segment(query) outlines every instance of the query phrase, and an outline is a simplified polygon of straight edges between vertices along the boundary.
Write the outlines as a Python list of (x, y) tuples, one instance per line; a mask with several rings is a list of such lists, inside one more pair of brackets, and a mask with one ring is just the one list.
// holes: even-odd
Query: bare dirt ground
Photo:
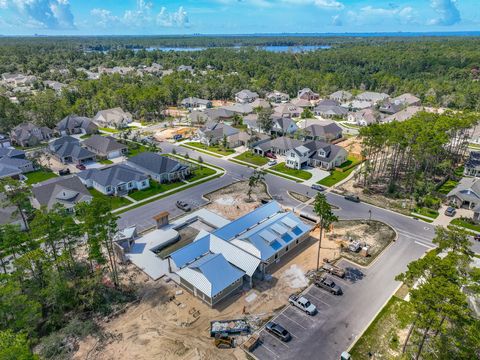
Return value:
[(172, 139), (174, 135), (182, 135), (183, 138), (187, 138), (194, 134), (196, 130), (196, 128), (190, 127), (178, 127), (174, 128), (167, 128), (157, 131), (154, 136), (157, 141), (163, 141), (170, 140)]
[(43, 152), (38, 159), (39, 164), (51, 170), (56, 173), (60, 170), (69, 168), (71, 173), (76, 173), (80, 171), (80, 170), (75, 167), (75, 165), (71, 164), (62, 164), (61, 162), (51, 155), (45, 155)]
[(335, 144), (344, 148), (350, 153), (359, 156), (361, 156), (362, 148), (362, 144), (361, 140), (356, 137), (351, 137)]
[[(337, 244), (340, 255), (361, 265), (368, 265), (395, 239), (396, 235), (395, 231), (389, 226), (383, 223), (376, 221), (342, 220), (334, 224), (332, 231), (326, 234), (326, 238)], [(348, 245), (350, 241), (358, 241), (368, 246), (368, 258), (358, 253), (353, 253), (348, 250)]]
[(357, 182), (358, 182), (357, 175), (356, 175), (336, 189), (336, 191), (343, 194), (348, 193), (357, 195), (364, 201), (379, 207), (389, 209), (408, 215), (410, 214), (409, 208), (410, 204), (408, 200), (400, 199), (395, 199), (389, 198), (381, 194), (367, 193), (369, 194), (364, 193), (364, 188), (358, 185)]
[(247, 202), (248, 182), (246, 181), (241, 181), (211, 193), (205, 195), (206, 198), (211, 201), (205, 208), (222, 216), (230, 220), (233, 220), (252, 211), (261, 204), (261, 199), (270, 199), (270, 198), (263, 183), (253, 189), (251, 197), (252, 197), (252, 201)]
[(188, 113), (188, 111), (183, 109), (179, 109), (176, 107), (171, 107), (164, 110), (164, 114), (167, 116), (178, 117), (176, 118), (185, 117)]
[(233, 105), (236, 102), (231, 101), (221, 100), (212, 100), (212, 105), (213, 107), (217, 107)]

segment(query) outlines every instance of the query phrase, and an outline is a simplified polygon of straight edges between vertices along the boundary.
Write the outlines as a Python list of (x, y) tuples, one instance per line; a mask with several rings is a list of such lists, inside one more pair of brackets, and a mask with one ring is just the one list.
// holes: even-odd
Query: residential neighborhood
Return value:
[[(76, 9), (72, 1), (43, 5), (0, 5), (3, 11), (18, 13), (25, 21), (25, 31), (38, 25), (40, 13), (47, 13), (50, 20), (30, 36), (0, 36), (0, 122), (0, 359), (223, 359), (242, 360), (323, 359), (346, 360), (395, 359), (480, 359), (480, 294), (479, 290), (480, 218), (480, 132), (477, 100), (480, 69), (476, 35), (422, 35), (379, 33), (341, 33), (337, 36), (303, 33), (263, 34), (271, 26), (269, 12), (278, 12), (277, 22), (286, 28), (299, 8), (309, 7), (301, 21), (310, 31), (310, 14), (320, 23), (319, 9), (327, 9), (335, 27), (370, 21), (369, 10), (377, 14), (377, 25), (390, 21), (411, 28), (397, 17), (408, 13), (423, 31), (416, 13), (393, 3), (388, 10), (367, 1), (362, 9), (346, 2), (235, 2), (235, 13), (227, 0), (205, 9), (203, 1), (192, 13), (188, 3), (173, 12), (169, 4), (141, 3), (121, 14), (103, 5), (88, 12), (107, 29), (154, 26), (169, 35), (68, 35), (85, 28), (86, 21), (70, 23), (68, 11)], [(235, 34), (237, 19), (231, 19), (224, 36), (197, 34), (199, 13), (213, 30), (219, 12), (230, 19), (240, 13), (253, 20), (247, 36)], [(447, 9), (440, 8), (429, 22), (444, 26)], [(266, 18), (257, 35), (253, 19), (260, 15)], [(186, 35), (174, 35), (179, 27)], [(63, 36), (51, 35), (63, 28)]]

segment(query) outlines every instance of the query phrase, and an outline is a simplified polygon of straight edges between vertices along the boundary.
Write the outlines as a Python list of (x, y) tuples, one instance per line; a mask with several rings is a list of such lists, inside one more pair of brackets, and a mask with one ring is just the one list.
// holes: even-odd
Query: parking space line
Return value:
[(289, 320), (295, 323), (299, 326), (304, 329), (306, 329), (306, 327), (305, 327), (296, 321), (292, 319), (284, 313), (282, 315), (288, 319)]
[(326, 302), (318, 297), (319, 296), (314, 295), (310, 293), (308, 293), (308, 296), (312, 296), (315, 299), (328, 306), (328, 307), (332, 306)]
[(269, 351), (269, 352), (273, 354), (274, 357), (279, 358), (279, 354), (278, 356), (273, 350), (269, 349), (266, 345), (262, 344), (259, 346), (262, 347)]
[(415, 240), (417, 241), (414, 241), (414, 243), (419, 245), (430, 249), (434, 249), (436, 247), (428, 244), (426, 244), (420, 241)]
[(264, 332), (270, 336), (270, 337), (274, 339), (281, 344), (286, 347), (289, 348), (289, 346), (287, 345), (279, 339), (275, 337), (275, 336), (271, 334), (267, 331)]
[(337, 282), (337, 281), (347, 286), (349, 286), (353, 284), (343, 279), (339, 278), (331, 278), (335, 281), (333, 282)]

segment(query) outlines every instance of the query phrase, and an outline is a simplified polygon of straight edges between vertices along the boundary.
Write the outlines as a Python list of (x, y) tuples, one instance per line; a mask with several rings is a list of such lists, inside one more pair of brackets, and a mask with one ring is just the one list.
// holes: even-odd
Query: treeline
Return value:
[(360, 133), (364, 147), (364, 156), (367, 158), (359, 180), (366, 189), (404, 196), (414, 196), (419, 199), (433, 190), (435, 186), (454, 174), (455, 170), (463, 160), (467, 149), (469, 134), (468, 130), (478, 123), (478, 116), (449, 113), (443, 115), (421, 112), (409, 120), (402, 122), (394, 122), (386, 124), (375, 124), (361, 129)]
[[(116, 218), (110, 211), (109, 204), (101, 200), (94, 199), (91, 204), (81, 203), (75, 210), (75, 218), (61, 204), (50, 210), (36, 210), (28, 224), (28, 231), (21, 231), (19, 226), (9, 224), (0, 226), (0, 266), (3, 270), (0, 274), (0, 359), (33, 359), (30, 349), (36, 344), (42, 358), (64, 358), (75, 349), (78, 338), (100, 332), (95, 323), (95, 318), (106, 315), (126, 302), (135, 298), (134, 287), (125, 283), (121, 286), (119, 272), (114, 257), (112, 239), (117, 230), (116, 225)], [(0, 185), (6, 189), (5, 205), (17, 207), (19, 212), (24, 214), (29, 212), (28, 200), (29, 188), (14, 181), (4, 182)], [(9, 268), (13, 263), (13, 270)]]

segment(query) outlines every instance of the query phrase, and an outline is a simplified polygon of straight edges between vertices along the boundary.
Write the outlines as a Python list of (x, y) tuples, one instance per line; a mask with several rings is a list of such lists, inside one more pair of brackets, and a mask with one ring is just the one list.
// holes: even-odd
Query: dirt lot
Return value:
[(188, 113), (188, 111), (183, 109), (180, 109), (175, 107), (171, 107), (163, 111), (166, 116), (178, 117), (176, 118), (185, 117)]
[(337, 188), (336, 187), (336, 191), (342, 194), (349, 193), (354, 194), (359, 196), (361, 200), (367, 202), (376, 206), (389, 209), (408, 215), (410, 214), (409, 208), (411, 203), (407, 200), (401, 199), (394, 199), (386, 197), (380, 194), (364, 194), (364, 188), (358, 185), (357, 182), (356, 176), (355, 176), (347, 181)]
[(233, 220), (252, 211), (261, 204), (261, 199), (271, 199), (267, 192), (264, 184), (257, 186), (252, 192), (252, 201), (250, 202), (245, 201), (247, 198), (248, 186), (248, 182), (244, 181), (241, 181), (211, 193), (205, 195), (206, 198), (212, 202), (205, 207), (205, 208), (214, 212), (230, 220)]
[(154, 136), (157, 141), (162, 141), (171, 140), (174, 135), (181, 135), (185, 138), (187, 138), (194, 134), (196, 130), (196, 128), (190, 127), (179, 127), (177, 128), (168, 128), (157, 131)]
[[(395, 231), (389, 226), (383, 223), (376, 221), (342, 220), (334, 224), (332, 232), (327, 233), (326, 238), (337, 245), (337, 248), (342, 256), (354, 262), (364, 266), (369, 264), (395, 239), (396, 235)], [(358, 241), (364, 244), (368, 245), (368, 249), (369, 256), (365, 257), (359, 253), (353, 253), (348, 250), (348, 245), (350, 241)]]
[(356, 137), (352, 137), (347, 139), (336, 144), (344, 148), (350, 153), (356, 155), (361, 156), (362, 146), (361, 140), (360, 140)]

